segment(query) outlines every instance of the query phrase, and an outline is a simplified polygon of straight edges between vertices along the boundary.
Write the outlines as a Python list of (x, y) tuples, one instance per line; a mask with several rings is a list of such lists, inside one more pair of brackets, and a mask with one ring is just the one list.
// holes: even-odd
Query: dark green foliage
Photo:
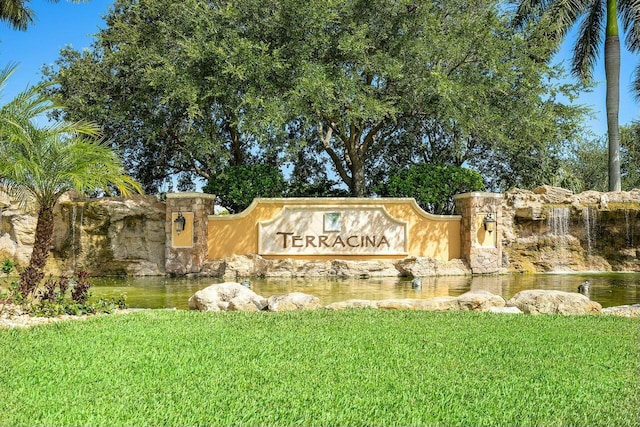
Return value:
[[(280, 0), (211, 2), (158, 0), (116, 0), (91, 48), (81, 52), (65, 47), (54, 67), (44, 69), (45, 80), (56, 83), (51, 94), (68, 108), (57, 116), (94, 121), (123, 153), (128, 168), (150, 192), (177, 174), (189, 184), (195, 177), (214, 181), (224, 168), (260, 162), (279, 166), (298, 163), (298, 150), (309, 150), (353, 196), (364, 196), (392, 170), (415, 162), (466, 165), (480, 171), (493, 191), (516, 185), (532, 187), (556, 169), (552, 158), (575, 133), (584, 114), (583, 107), (562, 105), (560, 96), (571, 98), (581, 86), (556, 83), (564, 72), (539, 60), (553, 48), (544, 38), (529, 44), (528, 29), (515, 31), (501, 2), (454, 0), (446, 2), (385, 1), (351, 2)], [(304, 176), (308, 168), (293, 166), (291, 195), (324, 195), (328, 182), (320, 175)]]
[(622, 190), (628, 190), (635, 188), (640, 188), (640, 121), (636, 121), (630, 125), (621, 127), (621, 159), (622, 181)]
[(2, 263), (2, 265), (1, 269), (2, 273), (7, 275), (12, 273), (15, 266), (14, 262), (7, 258), (5, 258)]
[(89, 273), (85, 271), (80, 271), (76, 273), (77, 279), (73, 288), (72, 287), (71, 296), (72, 300), (78, 303), (82, 304), (86, 302), (90, 295), (89, 290), (91, 285), (88, 280)]
[(257, 164), (248, 165), (229, 166), (209, 181), (203, 190), (207, 193), (215, 194), (222, 205), (234, 213), (240, 212), (249, 206), (254, 198), (265, 197), (282, 197), (286, 189), (286, 184), (281, 171), (274, 166)]
[[(576, 193), (589, 190), (602, 191), (607, 191), (607, 162), (608, 152), (606, 140), (602, 138), (596, 139), (583, 138), (577, 140), (570, 149), (566, 158), (558, 169), (554, 180), (551, 184), (572, 190)], [(640, 188), (640, 122), (634, 122), (620, 128), (621, 142), (620, 156), (622, 183), (622, 191), (628, 191), (635, 188)]]
[(350, 195), (348, 191), (337, 187), (337, 183), (333, 181), (327, 180), (325, 181), (321, 181), (310, 183), (306, 183), (298, 181), (292, 183), (288, 186), (287, 193), (287, 197), (349, 197)]
[(478, 172), (458, 166), (447, 165), (417, 164), (391, 175), (388, 181), (378, 188), (380, 195), (391, 197), (413, 197), (422, 208), (431, 213), (438, 214), (452, 214), (454, 210), (453, 195), (462, 193), (476, 191), (484, 191), (485, 188), (482, 177)]
[[(44, 283), (43, 288), (37, 293), (37, 297), (31, 301), (23, 299), (19, 292), (13, 293), (12, 302), (22, 305), (23, 309), (33, 316), (46, 317), (51, 317), (65, 314), (70, 315), (79, 315), (99, 313), (110, 313), (117, 309), (127, 308), (124, 297), (112, 299), (100, 299), (94, 302), (88, 302), (91, 295), (89, 291), (91, 284), (88, 279), (88, 272), (78, 271), (74, 280), (62, 275), (57, 279), (50, 275)], [(70, 289), (70, 296), (66, 293)]]

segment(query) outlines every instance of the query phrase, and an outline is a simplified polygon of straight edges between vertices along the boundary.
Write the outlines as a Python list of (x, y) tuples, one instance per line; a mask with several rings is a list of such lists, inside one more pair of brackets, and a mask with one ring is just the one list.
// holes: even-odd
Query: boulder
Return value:
[(227, 282), (219, 284), (215, 284), (196, 292), (189, 300), (189, 308), (202, 311), (256, 311), (263, 310), (267, 305), (267, 300), (239, 283), (233, 282)]
[(395, 266), (398, 271), (404, 276), (411, 277), (419, 277), (434, 276), (436, 273), (436, 262), (433, 258), (419, 257), (411, 257), (398, 261)]
[(294, 276), (299, 277), (326, 277), (330, 276), (331, 268), (331, 260), (321, 261), (307, 261), (295, 260), (294, 265), (295, 269)]
[(247, 255), (232, 255), (226, 258), (225, 261), (224, 278), (229, 279), (236, 279), (244, 277), (259, 277), (263, 276), (263, 268), (264, 260), (260, 255), (254, 254)]
[(602, 309), (602, 313), (608, 315), (613, 315), (625, 317), (631, 317), (636, 318), (640, 317), (640, 304), (636, 304), (632, 305), (628, 305), (609, 307)]
[(457, 299), (460, 310), (479, 311), (486, 311), (492, 308), (498, 308), (503, 307), (507, 304), (505, 300), (502, 296), (496, 295), (486, 290), (472, 290), (459, 296)]
[(398, 277), (400, 274), (391, 261), (362, 261), (340, 260), (333, 260), (331, 264), (331, 269), (330, 274), (342, 278), (359, 278), (382, 277)]
[(450, 276), (471, 275), (472, 273), (470, 267), (466, 264), (464, 260), (460, 259), (452, 259), (448, 261), (436, 261), (435, 268), (435, 276)]
[(565, 203), (574, 193), (570, 190), (559, 187), (556, 187), (545, 185), (533, 189), (533, 193), (542, 196), (544, 201), (548, 203)]
[(602, 308), (600, 304), (579, 293), (566, 292), (554, 290), (527, 290), (519, 292), (515, 295), (507, 302), (507, 306), (516, 307), (526, 314), (558, 314), (569, 315), (592, 314), (600, 313)]
[(355, 299), (350, 300), (332, 303), (326, 306), (325, 308), (331, 310), (340, 310), (360, 308), (364, 308), (377, 309), (378, 307), (376, 301), (369, 300)]
[(376, 306), (380, 309), (393, 310), (413, 310), (436, 311), (441, 311), (458, 310), (458, 302), (456, 297), (434, 297), (436, 298), (424, 299), (390, 299), (378, 301)]
[(487, 310), (486, 311), (491, 313), (504, 314), (524, 314), (521, 310), (516, 307), (510, 307), (504, 306), (506, 307), (491, 307)]
[(283, 295), (275, 295), (268, 298), (268, 309), (273, 312), (282, 311), (315, 310), (314, 309), (322, 308), (319, 299), (315, 296), (299, 292), (295, 292)]

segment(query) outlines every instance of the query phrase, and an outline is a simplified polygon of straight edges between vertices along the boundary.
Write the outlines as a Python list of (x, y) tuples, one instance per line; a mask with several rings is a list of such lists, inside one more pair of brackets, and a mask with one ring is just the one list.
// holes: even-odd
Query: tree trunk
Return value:
[(618, 35), (617, 22), (617, 9), (615, 0), (608, 0), (607, 5), (607, 24), (604, 55), (606, 83), (606, 105), (608, 137), (609, 159), (608, 165), (609, 175), (609, 191), (621, 191), (620, 157), (619, 148), (620, 141), (619, 128), (619, 86), (620, 64), (620, 43)]
[(42, 280), (44, 276), (43, 270), (49, 256), (49, 251), (53, 236), (54, 222), (53, 207), (44, 207), (40, 206), (38, 213), (34, 245), (29, 264), (20, 276), (19, 288), (23, 297), (28, 296), (38, 285)]
[(351, 172), (352, 170), (352, 179), (350, 189), (353, 197), (365, 197), (367, 196), (365, 180), (364, 161), (358, 158), (359, 159), (352, 159)]

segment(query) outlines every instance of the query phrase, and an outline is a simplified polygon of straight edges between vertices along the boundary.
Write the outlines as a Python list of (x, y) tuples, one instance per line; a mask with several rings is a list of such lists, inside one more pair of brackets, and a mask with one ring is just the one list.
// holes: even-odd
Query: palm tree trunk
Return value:
[(619, 126), (619, 87), (620, 65), (620, 44), (617, 25), (617, 9), (616, 0), (607, 0), (607, 23), (604, 56), (606, 83), (606, 104), (608, 136), (609, 158), (608, 168), (609, 170), (609, 191), (621, 191), (620, 157), (619, 148), (620, 143)]
[(34, 245), (29, 264), (25, 270), (21, 273), (19, 285), (20, 292), (24, 298), (34, 291), (37, 286), (42, 280), (44, 276), (43, 270), (49, 256), (49, 251), (53, 237), (54, 223), (53, 207), (46, 207), (40, 206), (38, 213)]

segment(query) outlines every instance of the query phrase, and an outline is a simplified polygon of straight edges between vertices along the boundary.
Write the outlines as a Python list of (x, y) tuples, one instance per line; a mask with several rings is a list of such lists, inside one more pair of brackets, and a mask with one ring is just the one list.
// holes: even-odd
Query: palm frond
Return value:
[(583, 80), (590, 80), (592, 75), (592, 71), (598, 58), (602, 44), (604, 32), (606, 8), (604, 2), (600, 1), (594, 1), (587, 15), (582, 22), (580, 26), (578, 36), (573, 50), (572, 65), (572, 74)]
[(6, 21), (13, 29), (20, 30), (26, 30), (27, 26), (33, 23), (34, 14), (32, 9), (26, 6), (24, 0), (0, 0), (0, 21)]
[(64, 134), (76, 136), (81, 135), (85, 135), (95, 137), (101, 137), (101, 129), (96, 123), (82, 120), (81, 121), (71, 122), (64, 121), (56, 122), (49, 127), (50, 131), (60, 134)]
[(0, 108), (0, 117), (5, 116), (10, 116), (16, 121), (22, 123), (26, 123), (40, 116), (56, 107), (56, 104), (48, 97), (44, 94), (44, 90), (52, 84), (47, 82), (32, 86), (20, 92), (10, 101)]
[(10, 63), (0, 70), (0, 94), (6, 85), (8, 80), (11, 76), (17, 69), (18, 64), (14, 62)]
[(582, 16), (596, 3), (601, 3), (602, 0), (558, 0), (554, 1), (550, 1), (544, 12), (549, 18), (551, 22), (555, 23), (554, 29), (557, 31), (558, 38), (563, 38)]
[(513, 21), (514, 26), (519, 29), (521, 29), (528, 23), (535, 20), (540, 17), (547, 6), (548, 1), (542, 0), (513, 0), (509, 3), (516, 3), (517, 7)]
[(619, 13), (626, 37), (625, 41), (627, 48), (633, 52), (640, 52), (640, 0), (620, 0), (618, 6)]
[(640, 100), (640, 66), (639, 64), (635, 71), (633, 83), (632, 81), (632, 89), (636, 100)]

